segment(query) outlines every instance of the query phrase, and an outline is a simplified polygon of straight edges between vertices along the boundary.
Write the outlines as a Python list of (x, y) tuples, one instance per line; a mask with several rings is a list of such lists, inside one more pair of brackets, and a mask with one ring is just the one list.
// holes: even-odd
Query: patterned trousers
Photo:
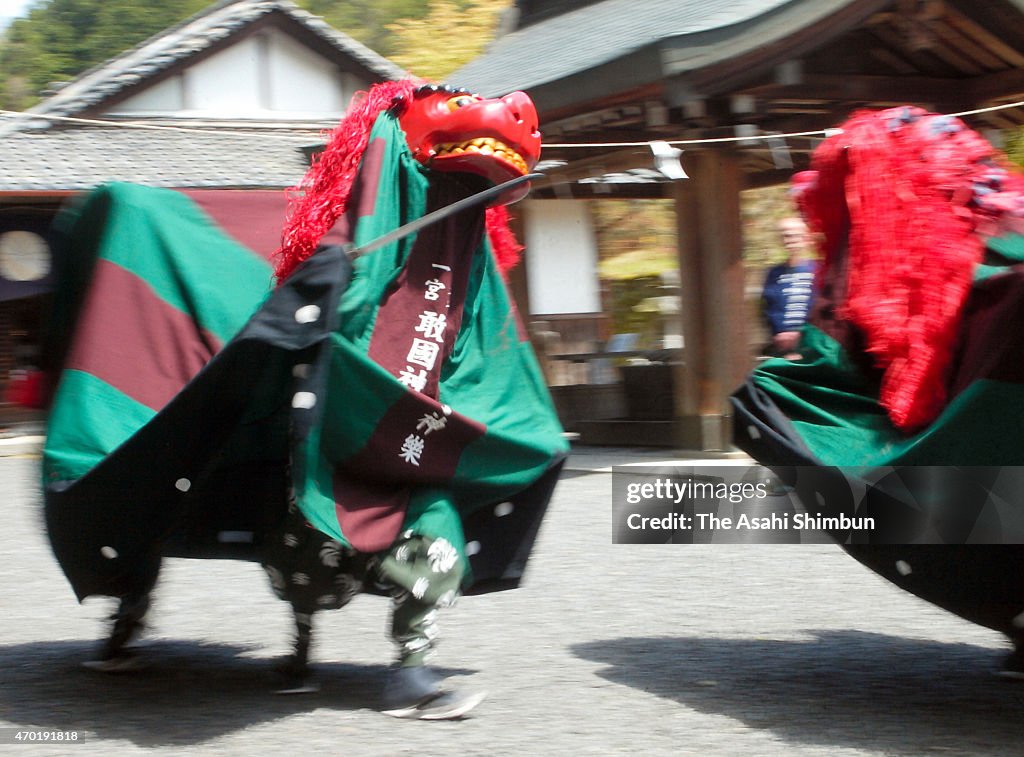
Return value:
[(292, 605), (298, 622), (309, 625), (312, 614), (318, 610), (339, 609), (364, 590), (390, 594), (392, 601), (391, 635), (398, 648), (399, 661), (402, 666), (422, 665), (435, 646), (438, 635), (436, 620), (437, 609), (452, 606), (458, 597), (464, 571), (459, 552), (446, 539), (434, 539), (409, 531), (404, 532), (388, 550), (371, 555), (357, 552), (312, 527), (292, 504), (284, 529), (273, 535), (264, 566), (275, 594)]

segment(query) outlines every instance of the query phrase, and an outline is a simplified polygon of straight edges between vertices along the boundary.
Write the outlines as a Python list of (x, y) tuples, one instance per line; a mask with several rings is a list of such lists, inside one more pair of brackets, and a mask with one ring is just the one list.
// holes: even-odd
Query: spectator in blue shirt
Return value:
[(768, 351), (772, 355), (794, 359), (799, 358), (798, 348), (801, 328), (807, 319), (812, 300), (812, 292), (817, 263), (814, 257), (812, 241), (806, 225), (800, 218), (790, 217), (780, 221), (778, 226), (781, 238), (788, 254), (786, 262), (773, 267), (768, 271), (762, 293), (762, 304), (763, 312), (772, 336)]

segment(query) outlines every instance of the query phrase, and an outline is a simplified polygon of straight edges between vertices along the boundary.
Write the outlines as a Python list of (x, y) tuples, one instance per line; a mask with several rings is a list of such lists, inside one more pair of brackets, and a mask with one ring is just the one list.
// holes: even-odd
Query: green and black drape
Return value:
[[(182, 194), (130, 185), (111, 185), (99, 189), (60, 221), (65, 244), (58, 332), (74, 335), (58, 348), (65, 359), (50, 418), (43, 464), (47, 525), (55, 552), (79, 599), (91, 594), (122, 595), (142, 585), (158, 554), (260, 559), (262, 540), (283, 517), (290, 493), (313, 526), (343, 542), (372, 552), (406, 528), (451, 541), (468, 561), (470, 593), (517, 585), (566, 450), (547, 390), (482, 230), (483, 208), (473, 208), (351, 262), (341, 245), (325, 246), (275, 289), (269, 263), (231, 239)], [(473, 191), (458, 179), (433, 176), (411, 158), (395, 119), (385, 113), (374, 127), (348, 209), (330, 238), (357, 246)]]
[[(773, 359), (762, 363), (733, 397), (736, 443), (750, 455), (792, 481), (805, 507), (829, 515), (839, 511), (876, 518), (875, 543), (843, 545), (852, 555), (902, 587), (963, 616), (1018, 637), (1024, 604), (1024, 551), (1019, 544), (1000, 544), (1005, 533), (1019, 533), (1024, 514), (1018, 469), (1024, 465), (1024, 264), (1024, 237), (1013, 235), (989, 240), (985, 265), (979, 265), (962, 317), (956, 352), (948, 380), (949, 402), (933, 424), (909, 436), (894, 428), (878, 399), (880, 374), (873, 368), (854, 328), (836, 317), (831, 293), (841, 291), (841, 280), (826, 281), (811, 324), (804, 328), (800, 360)], [(876, 483), (859, 502), (851, 499), (844, 480), (864, 468)]]

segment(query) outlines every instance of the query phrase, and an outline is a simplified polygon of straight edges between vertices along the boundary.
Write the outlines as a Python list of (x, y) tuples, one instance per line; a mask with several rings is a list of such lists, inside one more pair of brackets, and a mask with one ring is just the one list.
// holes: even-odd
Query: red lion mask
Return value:
[[(281, 281), (314, 252), (321, 239), (345, 211), (357, 168), (367, 145), (374, 121), (385, 110), (394, 108), (414, 158), (435, 171), (472, 173), (496, 184), (528, 173), (539, 159), (541, 140), (536, 111), (529, 97), (519, 91), (501, 98), (485, 99), (461, 89), (406, 80), (379, 84), (356, 96), (325, 149), (298, 186), (291, 188), (297, 195), (282, 234), (282, 245), (276, 256), (276, 275)], [(497, 204), (487, 209), (486, 227), (499, 267), (505, 272), (517, 263), (521, 247), (510, 230), (504, 205), (522, 198), (528, 190), (527, 184), (503, 194)]]
[[(541, 137), (538, 127), (538, 118), (532, 102), (525, 93), (515, 92), (502, 98), (484, 99), (465, 90), (433, 85), (427, 85), (416, 89), (398, 118), (413, 156), (419, 161), (434, 170), (477, 174), (496, 184), (524, 175), (536, 165), (540, 153)], [(521, 199), (529, 189), (524, 185), (502, 196), (500, 203), (507, 204)]]

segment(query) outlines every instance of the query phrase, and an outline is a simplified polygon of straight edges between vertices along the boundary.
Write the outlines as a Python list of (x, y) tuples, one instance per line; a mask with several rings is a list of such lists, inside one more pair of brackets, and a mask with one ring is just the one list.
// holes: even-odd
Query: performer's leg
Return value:
[(413, 536), (398, 543), (380, 562), (378, 571), (385, 582), (394, 586), (391, 635), (398, 648), (398, 664), (390, 673), (384, 696), (386, 713), (394, 716), (424, 719), (448, 719), (460, 717), (477, 705), (484, 698), (484, 694), (463, 694), (443, 691), (439, 677), (426, 666), (438, 638), (436, 619), (437, 609), (452, 605), (459, 592), (463, 574), (461, 562), (453, 547), (445, 541)]
[(112, 618), (114, 622), (112, 630), (105, 646), (105, 657), (113, 657), (123, 653), (126, 644), (138, 634), (144, 626), (143, 620), (150, 606), (150, 592), (148, 588), (144, 591), (127, 595), (120, 600), (118, 610)]
[(287, 518), (279, 530), (271, 535), (263, 566), (268, 575), (274, 594), (291, 605), (296, 629), (293, 654), (274, 668), (280, 677), (277, 693), (303, 693), (317, 691), (318, 687), (309, 665), (313, 615), (316, 611), (341, 608), (361, 591), (367, 559), (310, 526), (295, 505), (291, 503)]
[(1002, 669), (997, 674), (1008, 679), (1024, 681), (1024, 632), (1011, 635), (1011, 639), (1014, 644), (1014, 650), (1004, 661)]
[(144, 626), (144, 619), (149, 609), (151, 601), (151, 594), (158, 577), (161, 560), (159, 553), (154, 553), (149, 559), (145, 570), (139, 579), (138, 585), (120, 599), (118, 609), (110, 618), (113, 622), (111, 630), (106, 640), (102, 644), (97, 658), (82, 663), (84, 667), (103, 672), (122, 672), (138, 669), (142, 664), (138, 657), (127, 647), (128, 643), (137, 636)]
[(295, 647), (292, 660), (293, 662), (293, 667), (301, 671), (307, 670), (308, 664), (308, 657), (311, 640), (312, 630), (312, 615), (295, 613), (296, 635)]
[(277, 667), (277, 671), (283, 678), (282, 684), (276, 691), (280, 694), (307, 693), (318, 691), (319, 687), (312, 675), (308, 664), (309, 652), (312, 634), (312, 612), (301, 612), (298, 607), (293, 606), (293, 611), (296, 628), (296, 636), (292, 655)]
[(398, 648), (399, 659), (398, 663), (399, 667), (424, 666), (431, 655), (439, 632), (436, 620), (437, 608), (435, 604), (417, 601), (410, 593), (404, 591), (393, 600), (391, 636)]

